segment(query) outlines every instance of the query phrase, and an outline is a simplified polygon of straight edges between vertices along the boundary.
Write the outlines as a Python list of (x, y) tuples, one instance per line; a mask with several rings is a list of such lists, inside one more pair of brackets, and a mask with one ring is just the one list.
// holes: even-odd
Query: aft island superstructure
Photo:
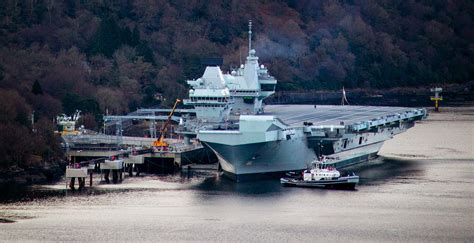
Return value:
[(218, 66), (208, 66), (200, 79), (186, 81), (192, 88), (189, 92), (189, 97), (184, 103), (195, 107), (196, 118), (184, 120), (183, 133), (195, 133), (198, 139), (214, 151), (225, 174), (238, 180), (244, 176), (307, 169), (316, 158), (323, 156), (330, 157), (333, 164), (337, 167), (348, 166), (375, 157), (385, 141), (412, 127), (417, 120), (425, 119), (427, 113), (425, 109), (396, 107), (356, 106), (274, 105), (264, 106), (263, 100), (275, 92), (277, 80), (269, 74), (265, 66), (259, 65), (255, 50), (251, 48), (251, 23), (249, 23), (249, 52), (245, 62), (239, 68), (224, 74)]

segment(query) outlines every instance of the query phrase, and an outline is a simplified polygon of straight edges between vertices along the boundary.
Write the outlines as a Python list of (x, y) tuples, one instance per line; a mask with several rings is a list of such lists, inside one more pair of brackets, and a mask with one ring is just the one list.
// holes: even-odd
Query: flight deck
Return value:
[(417, 108), (397, 107), (375, 106), (363, 106), (319, 105), (267, 105), (265, 108), (265, 115), (271, 115), (276, 117), (288, 125), (302, 125), (303, 122), (310, 122), (317, 126), (336, 125), (341, 125), (341, 122), (346, 125), (350, 125), (374, 120), (385, 119), (392, 117), (401, 118), (405, 115), (411, 113), (417, 113), (422, 111)]

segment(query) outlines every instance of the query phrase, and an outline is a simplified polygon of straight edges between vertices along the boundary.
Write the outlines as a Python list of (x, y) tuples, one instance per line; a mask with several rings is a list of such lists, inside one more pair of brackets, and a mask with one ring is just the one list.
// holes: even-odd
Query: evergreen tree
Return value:
[(130, 45), (133, 46), (137, 46), (140, 42), (140, 34), (138, 29), (136, 25), (133, 30), (131, 38), (131, 42)]
[(142, 41), (136, 48), (137, 54), (138, 56), (142, 56), (144, 61), (150, 63), (154, 65), (156, 64), (152, 49), (151, 49), (145, 41)]
[(0, 80), (1, 82), (4, 78), (4, 69), (2, 65), (0, 65)]
[(32, 93), (35, 95), (43, 95), (43, 93), (41, 85), (38, 80), (35, 80), (32, 87)]
[(132, 32), (131, 32), (129, 27), (127, 26), (123, 28), (122, 27), (121, 34), (121, 43), (124, 44), (128, 45), (133, 46), (132, 43)]
[(76, 1), (74, 0), (70, 0), (72, 1), (65, 1), (65, 12), (69, 17), (74, 18), (76, 17)]
[(121, 31), (115, 20), (111, 16), (102, 21), (99, 27), (92, 40), (90, 50), (90, 54), (102, 54), (108, 57), (112, 57), (112, 56), (116, 49), (118, 49), (122, 43), (121, 42)]

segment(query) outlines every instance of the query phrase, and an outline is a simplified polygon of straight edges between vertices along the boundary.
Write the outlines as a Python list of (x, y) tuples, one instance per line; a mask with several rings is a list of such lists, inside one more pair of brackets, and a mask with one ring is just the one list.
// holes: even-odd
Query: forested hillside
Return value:
[[(414, 1), (364, 0), (336, 1), (332, 0), (244, 1), (233, 0), (215, 1), (153, 0), (143, 1), (121, 0), (116, 1), (98, 0), (5, 0), (0, 2), (0, 161), (5, 165), (24, 162), (33, 155), (45, 159), (60, 154), (52, 132), (52, 118), (59, 113), (71, 113), (78, 108), (85, 113), (83, 122), (91, 128), (97, 127), (96, 120), (106, 111), (117, 114), (161, 103), (154, 95), (160, 92), (167, 99), (166, 103), (187, 94), (186, 79), (199, 77), (203, 70), (199, 58), (223, 56), (226, 71), (231, 64), (238, 65), (240, 56), (246, 57), (247, 20), (252, 19), (254, 24), (254, 45), (261, 62), (269, 66), (270, 71), (279, 81), (278, 90), (289, 90), (360, 88), (387, 88), (405, 86), (425, 86), (432, 83), (457, 83), (472, 80), (474, 76), (474, 37), (473, 22), (474, 4), (469, 0)], [(32, 132), (31, 115), (34, 111), (36, 132)], [(20, 139), (30, 135), (32, 139)]]

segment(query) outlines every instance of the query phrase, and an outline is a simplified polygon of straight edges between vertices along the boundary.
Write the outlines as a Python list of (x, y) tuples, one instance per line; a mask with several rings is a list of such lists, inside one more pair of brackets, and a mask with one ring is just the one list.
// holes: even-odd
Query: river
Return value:
[(431, 113), (428, 119), (418, 123), (415, 127), (385, 143), (378, 159), (350, 168), (361, 176), (361, 182), (356, 191), (345, 191), (282, 187), (277, 180), (236, 183), (220, 177), (213, 172), (196, 173), (190, 177), (177, 175), (128, 178), (120, 185), (98, 185), (81, 192), (65, 194), (65, 183), (61, 182), (51, 185), (35, 186), (24, 192), (2, 191), (3, 198), (0, 204), (0, 241), (210, 241), (219, 242), (226, 241), (277, 242), (351, 241), (446, 242), (450, 241), (474, 242), (474, 107), (444, 108), (441, 113)]

